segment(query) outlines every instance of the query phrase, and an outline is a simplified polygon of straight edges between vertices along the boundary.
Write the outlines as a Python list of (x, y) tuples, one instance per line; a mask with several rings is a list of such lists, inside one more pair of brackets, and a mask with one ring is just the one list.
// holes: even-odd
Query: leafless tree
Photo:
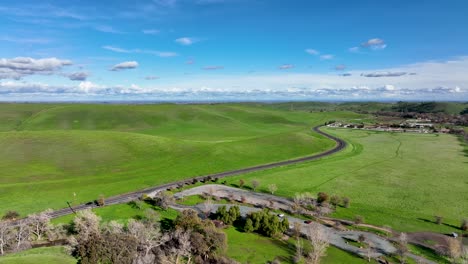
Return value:
[(172, 194), (168, 192), (158, 192), (154, 199), (156, 203), (156, 205), (160, 207), (165, 210), (171, 205), (174, 204), (174, 198)]
[(260, 184), (258, 180), (252, 180), (252, 187), (255, 192), (258, 187), (259, 185)]
[(372, 259), (372, 255), (373, 256), (375, 252), (374, 245), (371, 241), (368, 241), (366, 246), (365, 247), (365, 251), (368, 262), (371, 262)]
[(397, 242), (397, 254), (399, 255), (400, 259), (400, 263), (404, 264), (406, 261), (406, 255), (408, 251), (408, 241), (406, 233), (402, 232), (399, 236)]
[(300, 239), (299, 238), (301, 234), (301, 226), (302, 226), (300, 222), (294, 222), (293, 225), (293, 234), (296, 239)]
[(303, 256), (304, 247), (303, 242), (303, 240), (299, 237), (297, 237), (295, 244), (296, 252), (294, 258), (294, 263), (298, 263), (302, 260)]
[(90, 210), (84, 210), (78, 212), (76, 217), (74, 219), (74, 229), (75, 231), (78, 235), (78, 239), (81, 240), (87, 240), (90, 235), (95, 234), (99, 234), (100, 232), (99, 227), (101, 218), (99, 217)]
[(329, 245), (329, 235), (325, 229), (319, 224), (314, 222), (307, 226), (306, 233), (307, 237), (311, 244), (312, 248), (309, 254), (308, 258), (311, 264), (316, 264), (320, 263), (320, 259), (324, 256)]
[(103, 233), (114, 234), (120, 234), (124, 233), (124, 226), (120, 223), (114, 220), (111, 221), (103, 225), (102, 228)]
[(157, 247), (164, 243), (167, 238), (160, 232), (159, 228), (156, 228), (152, 225), (145, 225), (144, 223), (131, 219), (128, 223), (127, 227), (129, 234), (136, 238), (138, 242), (140, 248), (142, 248), (144, 253), (143, 256), (146, 257), (152, 249)]
[(461, 258), (463, 250), (463, 246), (461, 242), (455, 238), (447, 238), (447, 250), (446, 255), (452, 259), (453, 263), (457, 263), (455, 262), (460, 258)]
[(49, 209), (45, 211), (40, 213), (34, 214), (28, 216), (28, 222), (31, 228), (31, 232), (34, 236), (33, 240), (34, 239), (37, 240), (41, 240), (45, 234), (46, 235), (49, 231), (50, 227), (50, 214), (53, 210)]
[(277, 190), (278, 189), (276, 184), (269, 184), (268, 186), (269, 192), (273, 195)]
[(213, 202), (211, 198), (209, 198), (202, 204), (202, 208), (204, 215), (205, 213), (205, 217), (208, 217), (213, 209), (214, 207)]
[(239, 182), (239, 187), (242, 188), (244, 186), (245, 182), (243, 179), (240, 179)]
[(13, 229), (8, 223), (4, 221), (0, 221), (0, 255), (4, 255), (7, 248), (13, 243), (14, 235)]
[(31, 231), (29, 223), (27, 219), (23, 219), (23, 220), (18, 221), (15, 227), (14, 232), (16, 247), (15, 246), (15, 251), (19, 251), (30, 247), (29, 239), (31, 232)]

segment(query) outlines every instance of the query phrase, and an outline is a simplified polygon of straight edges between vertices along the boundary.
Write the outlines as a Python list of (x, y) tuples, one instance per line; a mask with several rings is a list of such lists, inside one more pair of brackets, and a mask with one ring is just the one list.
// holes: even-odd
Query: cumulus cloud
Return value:
[(290, 64), (284, 64), (278, 67), (281, 71), (282, 70), (290, 69), (294, 68), (294, 65)]
[(181, 37), (183, 38), (179, 38), (175, 40), (175, 42), (181, 45), (189, 46), (190, 45), (191, 45), (198, 41), (197, 40), (193, 38), (185, 37)]
[(111, 71), (117, 71), (129, 69), (134, 69), (138, 67), (139, 66), (138, 62), (134, 61), (127, 61), (114, 65), (111, 69)]
[(407, 74), (407, 72), (375, 72), (371, 73), (361, 74), (361, 76), (368, 77), (397, 77), (402, 76)]
[(330, 54), (323, 54), (325, 55), (321, 55), (320, 58), (322, 60), (330, 60), (334, 58), (334, 55)]
[(166, 51), (148, 50), (136, 49), (126, 49), (114, 46), (106, 45), (101, 48), (111, 51), (119, 53), (127, 53), (131, 54), (135, 53), (140, 54), (147, 54), (154, 55), (160, 57), (166, 58), (170, 57), (174, 57), (178, 56), (178, 53), (174, 52)]
[(311, 55), (319, 55), (320, 53), (320, 52), (314, 49), (306, 49), (305, 52)]
[(342, 64), (337, 65), (335, 66), (335, 70), (340, 71), (345, 70), (346, 69), (346, 65)]
[(71, 73), (66, 75), (70, 80), (75, 81), (85, 81), (89, 75), (87, 72), (74, 72), (76, 73)]
[(50, 58), (36, 59), (28, 57), (15, 57), (17, 58), (8, 59), (4, 58), (0, 59), (0, 79), (14, 79), (18, 80), (25, 76), (37, 74), (48, 75), (54, 74), (61, 70), (65, 66), (73, 65), (70, 60), (63, 60), (56, 58)]
[(361, 44), (361, 47), (368, 48), (374, 50), (378, 50), (385, 49), (387, 46), (383, 39), (377, 38), (372, 38), (374, 39), (369, 39), (369, 40)]
[(224, 69), (224, 66), (206, 66), (201, 69), (205, 70), (219, 70)]

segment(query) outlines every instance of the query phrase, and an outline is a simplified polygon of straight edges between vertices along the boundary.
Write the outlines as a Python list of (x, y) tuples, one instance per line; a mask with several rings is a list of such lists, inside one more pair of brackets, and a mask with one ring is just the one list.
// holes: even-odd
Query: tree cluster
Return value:
[(240, 221), (241, 217), (240, 208), (237, 206), (231, 206), (227, 211), (226, 206), (220, 206), (215, 214), (214, 218), (223, 222), (223, 223), (227, 225), (231, 225), (235, 223), (236, 221)]
[(144, 218), (139, 220), (131, 219), (126, 226), (113, 221), (106, 224), (100, 224), (100, 218), (90, 211), (80, 211), (74, 221), (74, 227), (75, 235), (71, 242), (74, 248), (74, 254), (82, 264), (101, 263), (143, 264), (160, 263), (236, 263), (223, 256), (227, 246), (225, 234), (214, 226), (210, 220), (201, 220), (194, 210), (186, 210), (181, 213), (174, 222), (174, 229), (162, 231), (154, 214), (147, 211)]
[(277, 236), (283, 233), (289, 229), (289, 222), (286, 217), (280, 221), (279, 217), (274, 214), (270, 214), (270, 211), (267, 209), (263, 209), (262, 211), (254, 212), (247, 215), (244, 227), (244, 232), (256, 232), (266, 236), (271, 237)]
[[(8, 217), (4, 217), (2, 221), (0, 221), (0, 255), (3, 255), (8, 252), (15, 252), (30, 248), (33, 241), (40, 241), (46, 239), (46, 238), (51, 240), (63, 237), (64, 231), (60, 225), (55, 227), (50, 224), (50, 218), (49, 213), (52, 211), (48, 210), (40, 213), (30, 215), (24, 219), (16, 220), (17, 214), (14, 218)], [(14, 214), (8, 213), (6, 214), (10, 216)]]

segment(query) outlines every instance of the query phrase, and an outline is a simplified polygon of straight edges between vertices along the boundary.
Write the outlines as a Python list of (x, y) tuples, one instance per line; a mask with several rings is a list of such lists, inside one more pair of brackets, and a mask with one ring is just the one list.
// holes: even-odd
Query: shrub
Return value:
[(441, 216), (435, 216), (435, 223), (439, 225), (442, 224), (443, 220), (443, 217)]
[(350, 204), (350, 199), (348, 197), (344, 197), (342, 198), (343, 202), (343, 207), (348, 208), (349, 208)]
[(464, 231), (468, 231), (468, 219), (466, 219), (462, 220), (462, 221), (460, 229)]
[(321, 204), (328, 201), (329, 197), (328, 194), (327, 194), (323, 192), (319, 192), (318, 194), (317, 201), (320, 205)]
[(362, 216), (356, 215), (358, 216), (355, 216), (354, 220), (355, 224), (360, 224), (364, 223), (364, 218)]
[(20, 216), (18, 212), (14, 211), (7, 211), (3, 217), (1, 218), (4, 220), (13, 220), (19, 218), (19, 216)]
[(100, 206), (104, 206), (105, 204), (105, 200), (104, 195), (100, 195), (97, 200), (97, 205)]
[(331, 205), (332, 205), (336, 208), (340, 202), (340, 198), (336, 195), (332, 195), (334, 196), (331, 196), (330, 201)]
[(242, 188), (244, 186), (245, 182), (243, 179), (240, 179), (239, 182), (239, 187)]

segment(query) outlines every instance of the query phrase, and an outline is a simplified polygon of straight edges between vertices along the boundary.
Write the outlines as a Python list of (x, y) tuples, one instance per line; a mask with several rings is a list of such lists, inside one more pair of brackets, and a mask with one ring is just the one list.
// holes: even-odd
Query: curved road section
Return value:
[[(317, 133), (326, 137), (336, 142), (335, 147), (327, 151), (317, 154), (300, 158), (288, 160), (266, 164), (235, 170), (224, 172), (201, 176), (193, 178), (170, 183), (157, 186), (133, 192), (111, 197), (105, 200), (105, 205), (111, 205), (125, 203), (139, 198), (144, 194), (156, 193), (160, 191), (192, 183), (195, 180), (201, 181), (207, 179), (219, 179), (231, 176), (263, 170), (310, 161), (316, 160), (333, 154), (343, 150), (346, 146), (346, 142), (343, 140), (319, 130), (321, 126), (315, 126), (312, 130)], [(89, 203), (61, 209), (51, 212), (50, 216), (54, 218), (74, 213), (75, 211), (99, 207), (95, 204), (91, 202)]]

